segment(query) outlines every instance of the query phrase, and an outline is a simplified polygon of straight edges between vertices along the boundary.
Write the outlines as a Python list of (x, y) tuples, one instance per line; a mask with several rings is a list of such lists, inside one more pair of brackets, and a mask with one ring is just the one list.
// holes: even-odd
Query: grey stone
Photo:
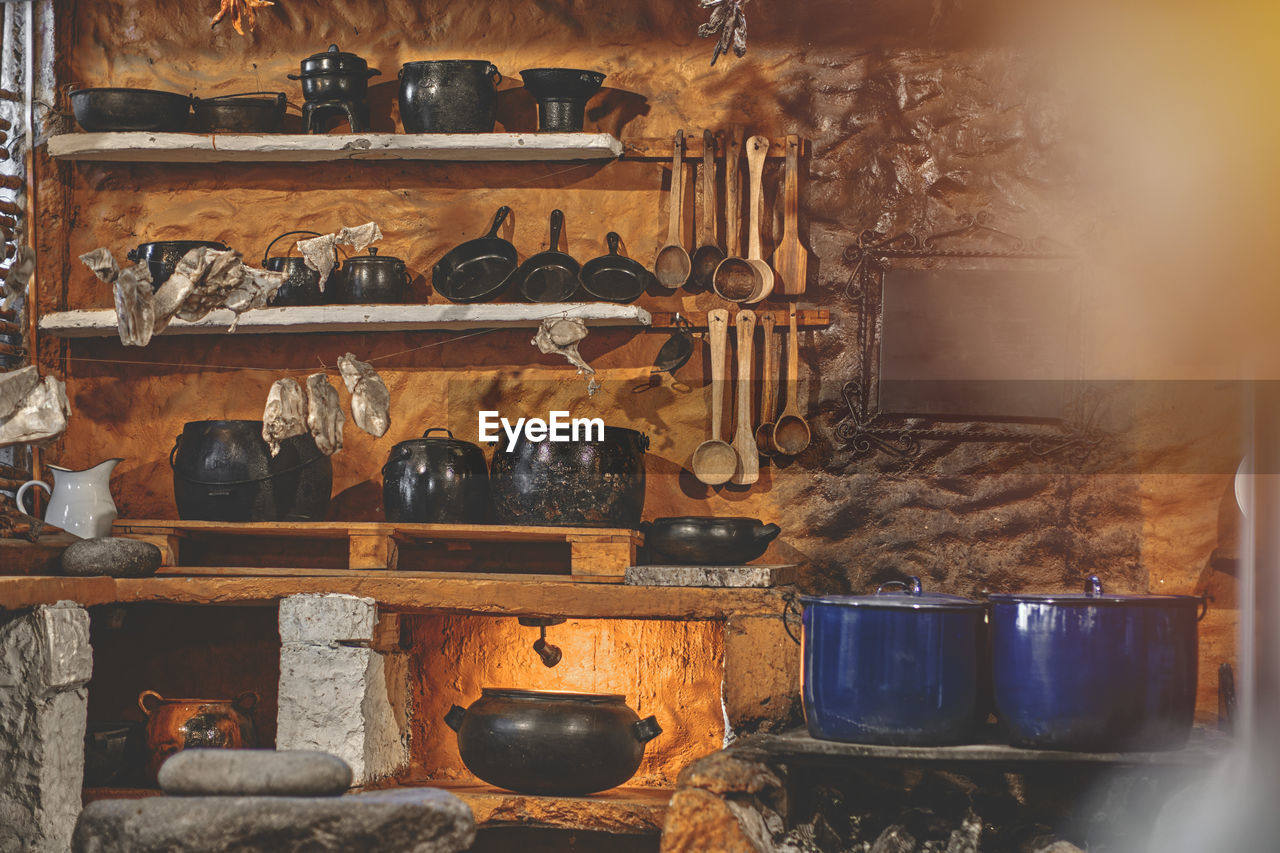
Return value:
[(886, 828), (875, 841), (870, 848), (870, 853), (913, 853), (917, 848), (917, 842), (913, 835), (900, 825), (893, 825)]
[(335, 645), (339, 643), (368, 642), (373, 639), (377, 618), (376, 604), (373, 599), (340, 594), (299, 594), (284, 598), (279, 604), (279, 623), (281, 642), (286, 643), (308, 643), (322, 645)]
[(643, 565), (626, 568), (624, 583), (628, 585), (650, 586), (705, 587), (730, 588), (766, 588), (795, 582), (798, 576), (798, 567), (794, 565), (760, 566), (689, 566)]
[(454, 795), (432, 788), (408, 788), (337, 797), (313, 798), (289, 797), (154, 797), (135, 800), (99, 800), (86, 807), (76, 825), (71, 849), (76, 853), (271, 853), (338, 853), (451, 853), (469, 848), (475, 839), (475, 820), (469, 808)]
[(0, 850), (67, 850), (80, 806), (87, 707), (86, 683), (92, 673), (92, 652), (88, 642), (88, 612), (68, 601), (41, 607), (29, 613), (0, 616)]
[(340, 757), (322, 752), (291, 750), (281, 751), (253, 749), (188, 749), (176, 753), (163, 764), (158, 775), (159, 784), (166, 794), (182, 796), (291, 796), (302, 797), (335, 796), (344, 793), (351, 786), (352, 770)]
[(64, 552), (61, 559), (62, 570), (65, 574), (78, 576), (146, 577), (155, 574), (162, 562), (162, 551), (154, 544), (134, 539), (118, 537), (102, 537), (86, 539), (72, 544)]

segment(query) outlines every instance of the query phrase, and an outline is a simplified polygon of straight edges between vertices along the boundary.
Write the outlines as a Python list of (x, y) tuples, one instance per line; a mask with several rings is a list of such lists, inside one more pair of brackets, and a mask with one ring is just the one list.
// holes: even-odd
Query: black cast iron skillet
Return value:
[(432, 285), (435, 292), (454, 303), (474, 303), (493, 299), (507, 286), (518, 263), (515, 247), (507, 240), (497, 237), (498, 230), (511, 210), (505, 205), (498, 209), (491, 228), (485, 236), (465, 242), (455, 247), (433, 266)]
[(576, 293), (580, 286), (581, 265), (569, 255), (558, 250), (559, 239), (564, 223), (564, 214), (557, 208), (550, 216), (550, 230), (549, 249), (528, 258), (515, 274), (519, 289), (527, 301), (545, 303), (566, 301)]
[(192, 100), (189, 96), (165, 91), (132, 88), (102, 87), (70, 90), (69, 96), (77, 123), (87, 132), (141, 131), (164, 132), (175, 132), (183, 130), (191, 110)]
[(646, 289), (652, 280), (652, 274), (639, 262), (619, 254), (620, 236), (615, 232), (608, 232), (607, 239), (609, 253), (589, 261), (582, 267), (580, 275), (582, 289), (597, 299), (618, 303), (628, 303), (639, 297)]

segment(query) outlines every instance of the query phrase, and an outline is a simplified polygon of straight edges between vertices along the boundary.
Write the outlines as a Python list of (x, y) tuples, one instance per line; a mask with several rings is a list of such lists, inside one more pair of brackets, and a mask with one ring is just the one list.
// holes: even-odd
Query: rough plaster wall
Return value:
[[(599, 68), (615, 90), (592, 104), (587, 126), (631, 136), (657, 136), (738, 121), (765, 135), (798, 132), (814, 141), (801, 215), (813, 255), (807, 303), (833, 309), (833, 327), (805, 338), (801, 403), (811, 415), (815, 443), (799, 460), (766, 467), (754, 488), (709, 490), (681, 471), (706, 432), (707, 368), (700, 351), (680, 375), (693, 389), (685, 395), (667, 386), (634, 394), (664, 336), (594, 332), (582, 349), (606, 379), (606, 390), (589, 401), (564, 366), (527, 348), (528, 333), (504, 333), (443, 343), (444, 335), (408, 334), (161, 340), (142, 353), (102, 342), (78, 343), (67, 350), (75, 358), (143, 360), (145, 365), (66, 363), (77, 418), (53, 459), (77, 468), (108, 455), (125, 456), (113, 484), (124, 516), (173, 516), (166, 453), (184, 421), (220, 417), (258, 418), (267, 389), (281, 370), (330, 365), (347, 349), (377, 360), (395, 399), (392, 430), (378, 442), (349, 429), (348, 447), (335, 460), (335, 518), (379, 518), (377, 470), (393, 443), (440, 424), (474, 440), (477, 407), (530, 416), (558, 407), (644, 430), (653, 437), (647, 516), (702, 513), (758, 515), (783, 524), (785, 537), (813, 560), (806, 587), (860, 591), (888, 577), (919, 572), (932, 587), (959, 592), (1074, 589), (1088, 570), (1104, 574), (1113, 589), (1143, 591), (1157, 572), (1163, 591), (1191, 592), (1214, 544), (1219, 492), (1186, 482), (1186, 501), (1157, 501), (1117, 446), (1082, 470), (1052, 462), (1033, 464), (998, 447), (945, 447), (908, 465), (888, 458), (857, 459), (836, 438), (841, 386), (854, 372), (849, 342), (856, 317), (841, 293), (848, 274), (841, 252), (863, 229), (936, 231), (983, 210), (1011, 230), (1073, 239), (1086, 227), (1091, 202), (1070, 98), (1032, 54), (980, 36), (981, 14), (958, 15), (945, 3), (947, 26), (930, 27), (935, 3), (753, 2), (751, 54), (708, 68), (709, 43), (692, 36), (702, 15), (692, 3), (656, 6), (640, 0), (505, 3), (495, 7), (465, 3), (290, 2), (265, 10), (257, 34), (242, 39), (172, 0), (64, 4), (72, 21), (65, 75), (86, 84), (154, 86), (204, 94), (263, 88), (298, 89), (282, 77), (304, 56), (335, 41), (384, 70), (371, 89), (375, 129), (397, 129), (394, 71), (405, 59), (487, 57), (511, 78), (502, 84), (500, 127), (533, 128), (532, 105), (518, 87), (518, 69), (546, 65)], [(120, 254), (142, 240), (189, 237), (224, 240), (253, 258), (279, 230), (379, 219), (387, 236), (382, 249), (409, 262), (417, 298), (428, 298), (422, 276), (447, 247), (483, 231), (498, 204), (517, 210), (511, 236), (524, 256), (543, 247), (547, 210), (566, 210), (568, 251), (585, 260), (601, 251), (603, 230), (619, 230), (631, 255), (648, 262), (665, 236), (667, 170), (659, 163), (610, 164), (132, 167), (85, 165), (58, 167), (71, 186), (63, 208), (45, 209), (44, 268), (67, 271), (64, 299), (72, 307), (106, 307), (110, 294), (70, 258), (103, 244)], [(776, 163), (766, 174), (765, 255), (778, 235)], [(649, 297), (649, 307), (708, 307), (708, 297)], [(1213, 682), (1202, 678), (1203, 710), (1212, 706)], [(269, 368), (259, 371), (216, 372), (206, 365)], [(1175, 544), (1162, 533), (1175, 521), (1183, 529)]]

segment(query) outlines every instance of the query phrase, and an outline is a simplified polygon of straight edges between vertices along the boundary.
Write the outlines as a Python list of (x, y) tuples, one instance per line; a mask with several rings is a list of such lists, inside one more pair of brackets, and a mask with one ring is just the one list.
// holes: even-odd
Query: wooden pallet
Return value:
[[(402, 546), (438, 544), (455, 551), (473, 545), (500, 543), (567, 546), (567, 563), (571, 576), (622, 582), (627, 568), (636, 562), (636, 552), (642, 540), (638, 531), (628, 529), (479, 525), (397, 524), (373, 522), (313, 522), (235, 523), (159, 520), (117, 520), (112, 531), (117, 535), (148, 541), (160, 547), (165, 567), (182, 567), (183, 544), (198, 538), (227, 544), (233, 540), (242, 545), (255, 539), (282, 539), (337, 540), (346, 542), (346, 567), (352, 570), (394, 570), (400, 567)], [(510, 553), (508, 571), (528, 572), (517, 551)]]

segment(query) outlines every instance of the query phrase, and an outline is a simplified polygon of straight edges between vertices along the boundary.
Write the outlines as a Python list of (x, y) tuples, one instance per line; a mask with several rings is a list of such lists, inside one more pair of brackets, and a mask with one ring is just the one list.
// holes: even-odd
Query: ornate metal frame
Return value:
[(919, 455), (922, 441), (1002, 442), (1023, 444), (1039, 458), (1068, 452), (1080, 459), (1088, 457), (1105, 436), (1096, 426), (1097, 394), (1087, 386), (1067, 404), (1061, 418), (1035, 419), (996, 415), (952, 419), (930, 415), (889, 415), (878, 411), (879, 360), (882, 330), (882, 276), (901, 261), (1044, 262), (1077, 260), (1077, 254), (1064, 245), (1043, 236), (1028, 240), (990, 226), (987, 215), (962, 218), (956, 229), (925, 236), (909, 232), (891, 236), (872, 230), (864, 231), (843, 256), (854, 267), (844, 293), (858, 308), (856, 351), (858, 360), (856, 377), (845, 384), (842, 393), (850, 413), (836, 426), (836, 434), (848, 443), (857, 455), (868, 455), (881, 451), (907, 459)]

